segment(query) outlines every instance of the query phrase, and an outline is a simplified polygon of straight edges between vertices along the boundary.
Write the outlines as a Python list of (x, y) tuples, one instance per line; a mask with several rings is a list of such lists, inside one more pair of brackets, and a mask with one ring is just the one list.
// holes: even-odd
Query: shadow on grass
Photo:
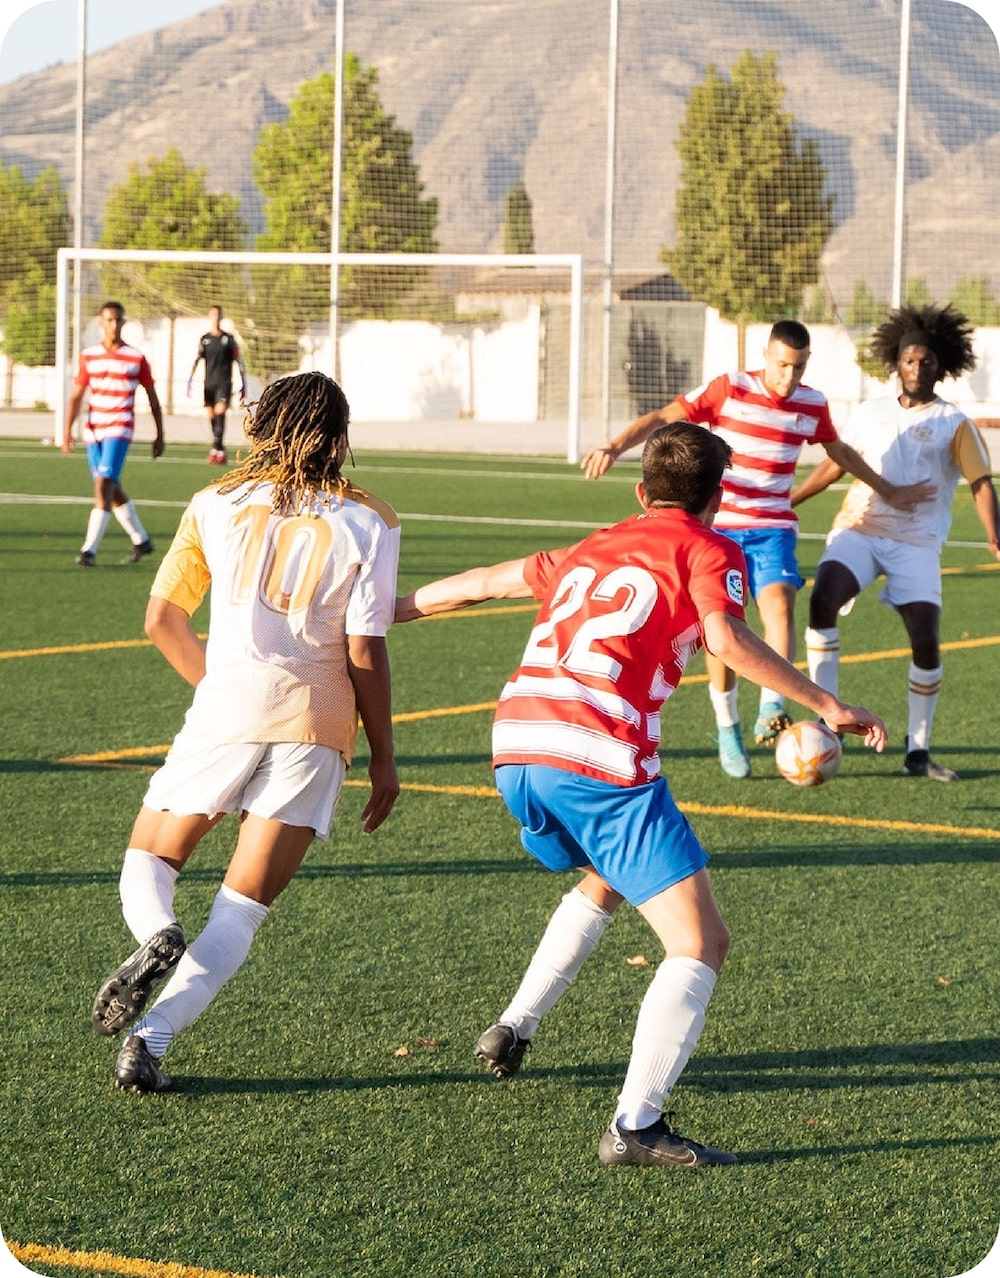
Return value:
[[(874, 1044), (857, 1047), (694, 1057), (683, 1076), (683, 1085), (721, 1092), (890, 1087), (1000, 1079), (1000, 1037), (910, 1044)], [(175, 1089), (188, 1095), (237, 1094), (286, 1094), (422, 1088), (456, 1084), (479, 1084), (504, 1088), (481, 1069), (462, 1071), (433, 1069), (433, 1057), (410, 1057), (397, 1074), (363, 1077), (348, 1076), (247, 1078), (188, 1075), (175, 1078)], [(508, 1084), (516, 1088), (526, 1082), (571, 1082), (584, 1087), (614, 1088), (620, 1084), (627, 1062), (623, 1061), (580, 1063), (547, 1068), (526, 1067), (521, 1081)], [(953, 1065), (990, 1065), (955, 1074)]]
[[(984, 863), (1000, 862), (1000, 842), (978, 843), (973, 837), (968, 844), (956, 846), (954, 836), (947, 844), (917, 847), (860, 847), (837, 845), (809, 847), (786, 845), (744, 852), (720, 851), (711, 853), (711, 870), (748, 870), (764, 868), (863, 867), (879, 866)], [(415, 858), (402, 862), (380, 861), (368, 863), (304, 863), (295, 875), (299, 881), (392, 879), (480, 875), (487, 876), (549, 873), (527, 854), (519, 855), (514, 844), (510, 858), (480, 858), (437, 860)], [(120, 866), (110, 870), (78, 871), (29, 871), (0, 873), (0, 887), (47, 888), (93, 886), (119, 882)], [(222, 880), (226, 867), (218, 865), (190, 866), (183, 871), (183, 882), (202, 883)], [(558, 880), (567, 885), (577, 880), (572, 871)]]
[(897, 1140), (875, 1141), (846, 1145), (830, 1145), (820, 1144), (782, 1149), (738, 1152), (738, 1161), (742, 1164), (769, 1164), (811, 1158), (840, 1158), (863, 1154), (882, 1154), (907, 1151), (938, 1149), (950, 1149), (963, 1150), (975, 1147), (1000, 1145), (1000, 1136), (965, 1136), (949, 1138), (929, 1138), (913, 1140)]
[[(526, 856), (507, 859), (472, 859), (466, 860), (354, 863), (342, 865), (302, 865), (296, 875), (297, 880), (351, 879), (349, 880), (464, 875), (498, 875), (546, 873), (536, 862)], [(0, 873), (0, 887), (83, 887), (119, 883), (120, 867), (111, 870), (79, 871), (31, 871)], [(192, 866), (184, 868), (182, 882), (194, 883), (221, 882), (225, 872), (224, 866)]]

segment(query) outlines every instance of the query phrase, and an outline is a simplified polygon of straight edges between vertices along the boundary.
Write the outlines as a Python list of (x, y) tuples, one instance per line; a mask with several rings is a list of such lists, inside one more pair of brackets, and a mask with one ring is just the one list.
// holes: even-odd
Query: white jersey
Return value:
[(176, 604), (191, 616), (212, 586), (205, 677), (198, 685), (184, 724), (215, 742), (312, 742), (336, 748), (350, 761), (357, 729), (357, 703), (347, 668), (346, 635), (384, 636), (393, 620), (399, 547), (399, 520), (390, 507), (358, 487), (348, 486), (327, 505), (317, 502), (305, 513), (285, 517), (272, 511), (272, 486), (266, 483), (223, 494), (215, 485), (194, 495), (154, 581), (151, 594)]
[(852, 413), (841, 435), (877, 473), (898, 486), (929, 479), (937, 488), (936, 497), (907, 511), (894, 510), (868, 486), (855, 479), (832, 526), (915, 545), (942, 547), (951, 524), (953, 498), (960, 476), (971, 482), (991, 474), (990, 455), (978, 430), (959, 408), (938, 398), (927, 404), (904, 409), (895, 398), (882, 398), (861, 403)]

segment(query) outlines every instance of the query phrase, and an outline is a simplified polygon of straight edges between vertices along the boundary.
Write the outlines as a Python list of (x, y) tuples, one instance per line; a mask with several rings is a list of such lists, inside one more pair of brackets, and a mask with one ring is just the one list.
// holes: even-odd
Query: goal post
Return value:
[(467, 419), (472, 430), (485, 423), (548, 421), (565, 427), (565, 455), (570, 464), (580, 461), (585, 307), (582, 254), (515, 254), (231, 252), (87, 249), (60, 248), (57, 255), (55, 439), (61, 443), (76, 352), (83, 343), (83, 333), (73, 333), (74, 315), (90, 317), (109, 296), (121, 301), (130, 320), (140, 322), (145, 340), (139, 342), (153, 365), (160, 400), (168, 414), (190, 370), (195, 345), (175, 330), (203, 321), (209, 305), (220, 304), (243, 343), (249, 373), (258, 385), (306, 367), (319, 367), (340, 379), (357, 421)]

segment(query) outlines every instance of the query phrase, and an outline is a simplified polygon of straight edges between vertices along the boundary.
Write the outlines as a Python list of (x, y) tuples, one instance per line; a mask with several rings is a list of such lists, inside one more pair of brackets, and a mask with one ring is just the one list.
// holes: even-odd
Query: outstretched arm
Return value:
[(833, 730), (863, 737), (866, 745), (882, 753), (887, 742), (886, 726), (879, 717), (862, 707), (848, 705), (822, 689), (775, 652), (741, 620), (724, 612), (713, 612), (704, 619), (705, 647), (738, 675), (774, 690), (807, 707), (824, 720)]
[(371, 793), (361, 815), (364, 833), (371, 833), (382, 824), (392, 809), (400, 790), (394, 757), (390, 673), (385, 638), (381, 636), (349, 635), (347, 639), (348, 659), (348, 673), (354, 687), (358, 710), (370, 747), (369, 775)]
[(456, 610), (491, 599), (512, 598), (531, 598), (532, 592), (523, 576), (524, 558), (482, 567), (478, 567), (422, 586), (405, 596), (396, 599), (395, 622), (409, 621), (437, 613)]
[(842, 477), (846, 471), (828, 457), (820, 461), (801, 483), (794, 488), (790, 495), (790, 502), (793, 507), (823, 491)]
[(686, 412), (676, 402), (639, 417), (625, 428), (606, 445), (592, 450), (586, 454), (581, 465), (588, 478), (597, 478), (603, 475), (624, 452), (643, 443), (658, 428), (676, 421), (687, 420)]
[(843, 471), (847, 471), (870, 487), (893, 508), (903, 511), (910, 511), (921, 502), (931, 500), (936, 496), (937, 488), (929, 479), (904, 486), (891, 483), (873, 469), (853, 447), (839, 438), (824, 445), (828, 457)]

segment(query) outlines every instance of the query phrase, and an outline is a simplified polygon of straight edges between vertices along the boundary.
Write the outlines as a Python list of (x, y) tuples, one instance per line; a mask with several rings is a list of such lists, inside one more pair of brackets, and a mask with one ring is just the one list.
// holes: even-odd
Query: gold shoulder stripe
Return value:
[(389, 528), (395, 528), (399, 526), (399, 518), (394, 509), (387, 503), (366, 490), (349, 483), (344, 491), (345, 499), (353, 501), (374, 511)]

